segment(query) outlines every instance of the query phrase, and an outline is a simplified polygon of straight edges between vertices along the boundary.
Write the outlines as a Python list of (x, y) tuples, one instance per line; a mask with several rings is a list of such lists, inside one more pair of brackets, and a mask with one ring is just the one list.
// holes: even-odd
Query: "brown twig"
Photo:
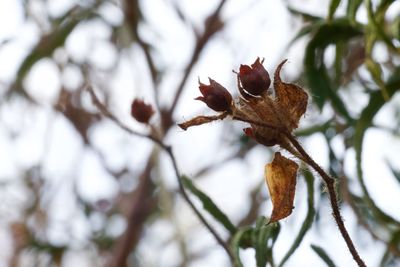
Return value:
[[(146, 138), (152, 141), (158, 145), (167, 153), (171, 160), (173, 167), (178, 183), (180, 192), (185, 200), (203, 224), (210, 232), (227, 253), (231, 260), (233, 260), (233, 256), (228, 246), (225, 242), (219, 235), (216, 231), (207, 221), (204, 217), (196, 207), (189, 197), (183, 185), (177, 163), (171, 147), (163, 143), (162, 140), (156, 138), (156, 137), (134, 131), (117, 119), (101, 102), (96, 95), (91, 87), (87, 85), (87, 89), (91, 96), (93, 102), (97, 108), (98, 108), (102, 115), (108, 118), (118, 125), (122, 129), (130, 134), (141, 137)], [(129, 242), (125, 245), (124, 250), (129, 248)], [(122, 259), (126, 259), (126, 257), (118, 257)]]
[(207, 18), (205, 25), (205, 29), (202, 35), (198, 37), (195, 47), (190, 60), (185, 70), (184, 75), (178, 86), (172, 103), (169, 109), (169, 113), (172, 114), (175, 109), (178, 102), (183, 91), (185, 85), (189, 76), (201, 53), (206, 45), (213, 35), (221, 29), (223, 25), (220, 19), (220, 14), (223, 7), (227, 1), (225, 0), (221, 0), (218, 6), (212, 14)]
[(135, 191), (134, 197), (132, 200), (130, 211), (128, 217), (129, 222), (123, 236), (119, 239), (114, 248), (114, 254), (109, 264), (112, 267), (117, 267), (126, 266), (126, 260), (133, 248), (139, 241), (144, 223), (149, 214), (156, 204), (154, 196), (149, 193), (153, 191), (154, 185), (151, 179), (151, 171), (153, 163), (150, 158), (147, 163), (145, 168), (141, 175), (139, 184)]

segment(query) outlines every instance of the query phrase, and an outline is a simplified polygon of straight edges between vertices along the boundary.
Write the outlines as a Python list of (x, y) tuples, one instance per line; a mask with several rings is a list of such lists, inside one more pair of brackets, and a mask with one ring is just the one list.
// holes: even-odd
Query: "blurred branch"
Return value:
[(220, 14), (223, 7), (227, 1), (225, 0), (221, 0), (218, 6), (214, 12), (206, 19), (205, 23), (205, 27), (204, 31), (202, 35), (197, 37), (197, 41), (192, 55), (190, 60), (185, 70), (184, 75), (181, 81), (178, 86), (172, 103), (168, 111), (171, 117), (177, 105), (185, 85), (190, 74), (195, 64), (197, 63), (199, 56), (208, 42), (214, 35), (216, 33), (222, 29), (224, 25), (220, 18)]
[[(98, 108), (102, 115), (110, 119), (115, 123), (122, 129), (130, 134), (149, 139), (150, 140), (160, 146), (168, 155), (172, 163), (173, 167), (178, 183), (180, 192), (185, 200), (189, 205), (193, 211), (204, 225), (210, 232), (221, 246), (224, 248), (231, 260), (234, 259), (228, 246), (225, 242), (219, 235), (216, 231), (206, 220), (191, 200), (186, 192), (181, 179), (181, 175), (178, 168), (176, 160), (171, 147), (163, 143), (163, 141), (153, 136), (137, 132), (132, 130), (117, 119), (100, 101), (90, 86), (87, 86), (87, 90), (88, 90), (91, 96), (93, 102), (97, 108)], [(131, 250), (132, 240), (125, 237), (126, 242), (124, 242), (124, 247), (122, 248), (122, 252), (118, 252), (114, 257), (110, 266), (124, 266), (127, 258)], [(138, 230), (131, 225), (136, 220), (131, 216), (128, 223), (128, 229), (133, 229), (130, 231)], [(135, 213), (142, 217), (143, 213), (139, 212)], [(118, 263), (123, 265), (114, 265), (114, 263)], [(137, 208), (141, 209), (140, 204)], [(134, 212), (130, 213), (133, 214)]]
[(255, 186), (250, 192), (250, 201), (251, 205), (247, 213), (240, 220), (238, 224), (240, 226), (244, 226), (253, 224), (256, 220), (259, 214), (260, 207), (261, 205), (264, 201), (261, 196), (260, 193), (265, 183), (263, 179), (262, 181)]
[(150, 45), (141, 38), (138, 32), (138, 27), (139, 23), (142, 18), (142, 16), (138, 0), (124, 0), (124, 9), (125, 19), (130, 28), (132, 34), (138, 44), (142, 49), (144, 53), (147, 63), (152, 79), (153, 84), (154, 88), (158, 80), (158, 72), (155, 66), (154, 61), (151, 55), (150, 49)]
[(156, 197), (149, 193), (153, 191), (154, 185), (151, 179), (151, 172), (153, 165), (153, 161), (154, 151), (153, 151), (140, 177), (140, 182), (135, 191), (134, 197), (133, 197), (129, 214), (127, 228), (122, 236), (115, 245), (113, 254), (109, 266), (116, 267), (126, 266), (126, 261), (133, 248), (137, 245), (141, 236), (143, 225), (149, 215), (156, 205)]

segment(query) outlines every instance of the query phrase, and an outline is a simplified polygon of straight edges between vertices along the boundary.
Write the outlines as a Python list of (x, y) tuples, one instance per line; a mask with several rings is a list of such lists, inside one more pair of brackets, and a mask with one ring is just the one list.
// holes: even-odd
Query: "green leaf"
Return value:
[(356, 14), (359, 8), (363, 1), (361, 0), (351, 0), (353, 1), (348, 1), (347, 10), (347, 16), (352, 25), (356, 24)]
[(333, 16), (337, 9), (341, 1), (339, 0), (331, 0), (329, 7), (328, 16), (327, 20), (330, 21), (332, 20)]
[[(371, 210), (378, 220), (379, 220), (385, 224), (390, 223), (400, 226), (400, 223), (392, 217), (384, 212), (378, 207), (372, 199), (370, 195), (364, 182), (362, 167), (362, 154), (363, 140), (367, 129), (372, 126), (373, 119), (378, 112), (384, 105), (386, 103), (380, 91), (375, 91), (370, 94), (369, 104), (363, 109), (355, 126), (354, 143), (354, 147), (356, 155), (356, 159), (357, 177), (362, 190), (365, 202)], [(396, 76), (400, 70), (400, 67), (398, 67), (389, 79), (386, 85), (388, 92), (389, 97), (392, 97), (396, 91), (400, 89), (400, 79)]]
[(333, 126), (331, 125), (333, 121), (332, 119), (329, 120), (320, 124), (316, 124), (308, 127), (295, 130), (295, 136), (300, 137), (309, 136), (315, 133), (323, 133)]
[(35, 64), (40, 60), (47, 57), (50, 57), (56, 49), (63, 46), (70, 33), (74, 30), (77, 25), (85, 19), (95, 16), (90, 9), (86, 10), (82, 10), (81, 13), (72, 16), (66, 16), (64, 21), (60, 22), (56, 27), (49, 35), (43, 36), (37, 45), (33, 49), (26, 57), (21, 64), (18, 70), (16, 75), (16, 79), (13, 84), (8, 94), (9, 95), (12, 93), (17, 93), (29, 99), (31, 99), (22, 88), (22, 83), (24, 79), (27, 75), (33, 66)]
[(231, 242), (231, 250), (234, 257), (234, 266), (237, 267), (243, 267), (243, 265), (240, 258), (240, 248), (242, 241), (242, 240), (246, 235), (251, 234), (251, 232), (254, 230), (249, 226), (248, 226), (238, 230), (234, 235)]
[(335, 78), (334, 80), (335, 86), (339, 86), (342, 80), (343, 74), (343, 69), (342, 62), (345, 57), (344, 52), (346, 46), (347, 45), (342, 42), (338, 42), (336, 43), (334, 67), (335, 73)]
[(294, 44), (292, 43), (294, 43), (302, 37), (307, 35), (314, 31), (321, 26), (324, 22), (322, 21), (318, 22), (316, 22), (312, 24), (304, 26), (304, 27), (300, 29), (300, 30), (289, 42), (287, 46), (287, 48), (288, 48)]
[(190, 179), (185, 176), (181, 177), (183, 185), (197, 197), (202, 203), (205, 210), (207, 211), (219, 222), (232, 234), (236, 233), (237, 229), (231, 222), (224, 212), (220, 210), (212, 200), (206, 194), (196, 187)]
[(257, 218), (255, 227), (248, 226), (240, 229), (234, 234), (230, 245), (232, 253), (234, 256), (234, 265), (239, 267), (243, 266), (241, 262), (239, 252), (241, 248), (248, 248), (250, 247), (255, 249), (255, 255), (256, 259), (257, 267), (265, 267), (268, 262), (273, 266), (276, 266), (273, 262), (273, 255), (272, 250), (280, 231), (280, 227), (279, 223), (274, 223), (268, 224), (268, 219), (263, 216)]
[(257, 217), (256, 226), (252, 233), (252, 242), (255, 249), (256, 255), (256, 259), (257, 267), (265, 267), (268, 260), (268, 252), (267, 254), (268, 246), (268, 241), (272, 236), (273, 232), (276, 227), (275, 224), (265, 225), (269, 222), (268, 221), (264, 216), (262, 216), (258, 218)]
[(307, 22), (314, 22), (318, 21), (323, 20), (323, 18), (303, 12), (292, 7), (288, 6), (287, 8), (290, 13), (294, 15), (302, 17), (303, 20)]
[(372, 4), (371, 0), (367, 0), (366, 3), (368, 18), (368, 25), (376, 36), (377, 36), (391, 49), (396, 52), (400, 52), (400, 50), (393, 44), (391, 40), (386, 34), (384, 31), (385, 26), (384, 15), (387, 9), (392, 1), (383, 1), (380, 6), (378, 11), (375, 14), (372, 9)]
[(301, 228), (295, 240), (290, 248), (281, 261), (279, 265), (279, 266), (283, 266), (285, 262), (289, 259), (299, 246), (308, 230), (310, 229), (315, 216), (314, 199), (314, 177), (312, 173), (307, 169), (303, 170), (303, 175), (305, 179), (307, 186), (307, 214), (305, 219), (302, 224)]
[(323, 25), (316, 30), (306, 49), (304, 61), (305, 71), (305, 75), (313, 97), (315, 102), (319, 108), (322, 108), (326, 100), (330, 100), (335, 110), (350, 122), (353, 121), (343, 102), (335, 91), (330, 80), (324, 61), (324, 53), (327, 46), (333, 44), (344, 41), (348, 41), (363, 34), (361, 27), (351, 26), (348, 20), (344, 19), (335, 19), (331, 23)]
[(311, 245), (311, 247), (317, 254), (326, 264), (329, 267), (336, 267), (335, 263), (333, 261), (328, 255), (323, 248), (316, 245)]

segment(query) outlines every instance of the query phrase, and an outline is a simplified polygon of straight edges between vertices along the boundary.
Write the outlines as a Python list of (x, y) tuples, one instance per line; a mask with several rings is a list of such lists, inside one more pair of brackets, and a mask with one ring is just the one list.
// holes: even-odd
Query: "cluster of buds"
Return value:
[(274, 75), (274, 93), (270, 87), (271, 81), (269, 74), (262, 64), (263, 62), (258, 57), (252, 65), (241, 65), (237, 74), (238, 86), (240, 97), (235, 100), (226, 88), (212, 79), (209, 79), (210, 84), (208, 85), (199, 82), (199, 88), (202, 95), (195, 100), (202, 100), (209, 108), (222, 113), (218, 116), (200, 116), (178, 125), (185, 130), (189, 127), (206, 123), (215, 120), (224, 118), (230, 116), (235, 120), (239, 120), (249, 122), (251, 127), (244, 129), (244, 133), (258, 142), (267, 146), (279, 145), (288, 150), (288, 144), (283, 133), (291, 133), (298, 125), (300, 118), (306, 111), (308, 95), (303, 89), (296, 85), (282, 82), (280, 76), (280, 71), (286, 60), (280, 63), (277, 68)]
[[(278, 66), (274, 74), (273, 89), (270, 88), (271, 82), (269, 74), (263, 65), (263, 61), (258, 58), (250, 65), (241, 65), (237, 74), (239, 97), (235, 100), (227, 89), (213, 79), (209, 79), (210, 85), (203, 84), (199, 80), (199, 88), (202, 95), (195, 99), (202, 101), (210, 108), (220, 113), (215, 116), (199, 116), (178, 125), (185, 130), (190, 127), (229, 117), (233, 119), (249, 123), (250, 127), (243, 129), (244, 133), (259, 143), (268, 146), (278, 145), (301, 159), (288, 137), (298, 126), (299, 120), (306, 110), (308, 98), (307, 93), (297, 85), (283, 82), (280, 77), (280, 72), (286, 60), (282, 61)], [(271, 217), (270, 222), (276, 221), (288, 216), (292, 212), (298, 164), (293, 161), (282, 156), (277, 152), (272, 163), (266, 165), (265, 177), (274, 207)]]

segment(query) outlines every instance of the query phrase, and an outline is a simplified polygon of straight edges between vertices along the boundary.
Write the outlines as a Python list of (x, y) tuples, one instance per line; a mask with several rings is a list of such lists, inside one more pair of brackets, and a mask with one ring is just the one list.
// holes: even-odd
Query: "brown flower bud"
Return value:
[(139, 99), (134, 99), (131, 106), (131, 116), (137, 120), (138, 122), (145, 123), (147, 124), (154, 113), (154, 109), (153, 108), (150, 104), (146, 104), (143, 100)]
[(200, 96), (194, 99), (198, 100), (203, 101), (208, 107), (214, 110), (219, 112), (226, 111), (230, 111), (232, 103), (232, 97), (228, 90), (224, 87), (215, 81), (213, 79), (209, 78), (210, 85), (205, 85), (199, 81), (199, 89), (203, 96)]
[(258, 57), (255, 62), (251, 66), (245, 65), (241, 65), (239, 71), (238, 76), (242, 86), (246, 91), (252, 95), (257, 96), (261, 95), (265, 91), (267, 91), (270, 85), (271, 81), (268, 73), (264, 67), (263, 67), (262, 63)]

